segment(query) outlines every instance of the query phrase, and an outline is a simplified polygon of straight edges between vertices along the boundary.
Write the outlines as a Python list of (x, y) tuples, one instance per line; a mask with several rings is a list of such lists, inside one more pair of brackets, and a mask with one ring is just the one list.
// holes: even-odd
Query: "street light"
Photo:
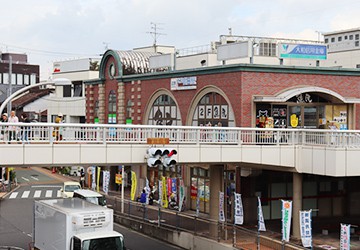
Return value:
[[(20, 94), (23, 93), (32, 88), (34, 88), (45, 85), (62, 86), (68, 86), (72, 84), (72, 83), (69, 79), (63, 78), (58, 78), (50, 81), (38, 83), (36, 84), (27, 86), (18, 90), (9, 96), (7, 98), (2, 104), (0, 107), (0, 114), (2, 114), (4, 109), (8, 102), (9, 102), (14, 98)], [(8, 112), (9, 114), (10, 110), (8, 110)]]

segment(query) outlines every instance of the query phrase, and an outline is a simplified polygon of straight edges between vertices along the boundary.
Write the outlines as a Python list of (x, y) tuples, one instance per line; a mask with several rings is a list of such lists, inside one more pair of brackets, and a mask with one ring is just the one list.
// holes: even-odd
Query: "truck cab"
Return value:
[(118, 233), (114, 232), (113, 233), (112, 235), (108, 233), (105, 234), (97, 232), (98, 233), (86, 233), (79, 235), (75, 235), (72, 240), (72, 250), (89, 250), (93, 249), (112, 250), (126, 250), (125, 246), (124, 245), (124, 240), (122, 235)]
[(85, 189), (77, 189), (79, 190), (75, 190), (73, 196), (75, 198), (79, 198), (87, 201), (94, 204), (106, 207), (106, 200), (105, 196), (97, 192), (91, 190)]

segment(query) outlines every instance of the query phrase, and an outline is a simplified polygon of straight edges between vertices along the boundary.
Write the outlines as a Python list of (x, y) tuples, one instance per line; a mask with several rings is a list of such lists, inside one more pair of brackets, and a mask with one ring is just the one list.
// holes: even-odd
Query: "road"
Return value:
[[(30, 183), (30, 181), (22, 180), (22, 185), (5, 198), (0, 201), (0, 246), (14, 246), (29, 250), (29, 244), (32, 238), (33, 210), (33, 203), (35, 199), (44, 199), (57, 198), (59, 195), (59, 190), (62, 183), (47, 176), (44, 176), (39, 173), (33, 173), (34, 170), (27, 170), (17, 171), (17, 177), (24, 177), (30, 180), (31, 176), (35, 174), (38, 180), (33, 179)], [(118, 225), (114, 225), (114, 229), (125, 236), (126, 247), (131, 250), (150, 249), (156, 249), (160, 250), (171, 249), (181, 249), (140, 234)]]

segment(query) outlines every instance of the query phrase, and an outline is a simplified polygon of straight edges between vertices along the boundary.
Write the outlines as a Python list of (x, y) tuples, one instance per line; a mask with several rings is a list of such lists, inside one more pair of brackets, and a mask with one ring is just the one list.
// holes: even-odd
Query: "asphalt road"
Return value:
[[(24, 170), (19, 172), (18, 178), (19, 177), (23, 180), (22, 185), (11, 194), (7, 195), (7, 197), (0, 201), (0, 246), (16, 246), (27, 250), (32, 239), (33, 209), (33, 203), (35, 199), (43, 199), (56, 198), (58, 194), (57, 192), (61, 186), (61, 182), (52, 180), (51, 178), (44, 176), (33, 170)], [(160, 250), (171, 249), (181, 249), (176, 247), (140, 234), (119, 225), (114, 225), (114, 229), (124, 235), (126, 247), (131, 250), (150, 249), (156, 249)], [(49, 198), (44, 196), (50, 194)], [(31, 179), (31, 181), (26, 181), (26, 179)], [(32, 178), (31, 176), (35, 177), (36, 179)], [(37, 194), (39, 198), (35, 197)]]

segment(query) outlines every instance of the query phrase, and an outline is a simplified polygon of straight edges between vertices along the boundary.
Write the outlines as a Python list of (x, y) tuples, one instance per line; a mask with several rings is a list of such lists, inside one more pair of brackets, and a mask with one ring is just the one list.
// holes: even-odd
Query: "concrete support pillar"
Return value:
[(302, 174), (300, 173), (293, 173), (293, 220), (292, 225), (293, 233), (293, 237), (298, 238), (300, 238), (300, 228), (299, 215), (299, 211), (302, 210)]
[[(223, 191), (223, 175), (224, 167), (221, 165), (213, 165), (215, 166), (210, 166), (210, 211), (210, 218), (216, 221), (218, 221), (219, 215), (219, 191)], [(217, 225), (212, 225), (210, 228), (210, 235), (216, 237), (218, 233), (218, 229)]]

